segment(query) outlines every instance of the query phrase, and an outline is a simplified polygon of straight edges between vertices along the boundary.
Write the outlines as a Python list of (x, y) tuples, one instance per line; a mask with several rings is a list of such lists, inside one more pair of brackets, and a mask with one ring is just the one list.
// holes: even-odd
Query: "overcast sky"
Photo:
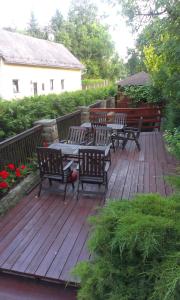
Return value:
[[(58, 8), (65, 17), (67, 14), (68, 10), (71, 0), (0, 0), (0, 27), (4, 27), (11, 26), (21, 29), (26, 28), (27, 24), (30, 19), (31, 12), (33, 11), (38, 22), (40, 26), (47, 25), (52, 16)], [(134, 43), (132, 34), (130, 33), (130, 29), (126, 26), (125, 22), (121, 17), (116, 15), (115, 11), (110, 7), (108, 5), (102, 4), (100, 0), (96, 0), (96, 5), (98, 5), (102, 14), (103, 12), (109, 15), (106, 20), (106, 22), (110, 27), (110, 31), (112, 38), (115, 42), (116, 48), (120, 56), (124, 58), (126, 57), (126, 53), (127, 47), (133, 47)]]

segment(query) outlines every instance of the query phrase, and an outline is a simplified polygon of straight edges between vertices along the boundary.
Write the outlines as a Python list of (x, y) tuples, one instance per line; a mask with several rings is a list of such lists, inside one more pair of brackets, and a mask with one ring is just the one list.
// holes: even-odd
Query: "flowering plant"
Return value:
[(2, 170), (0, 170), (0, 194), (4, 194), (5, 193), (17, 183), (23, 178), (27, 176), (30, 173), (31, 169), (31, 168), (26, 165), (19, 165), (17, 168), (14, 164), (10, 163)]

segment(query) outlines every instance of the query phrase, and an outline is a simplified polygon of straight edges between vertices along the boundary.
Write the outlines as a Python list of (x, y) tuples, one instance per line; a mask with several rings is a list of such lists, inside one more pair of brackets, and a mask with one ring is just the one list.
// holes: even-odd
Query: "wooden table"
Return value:
[(63, 155), (70, 158), (78, 158), (78, 155), (79, 149), (88, 149), (101, 150), (105, 152), (105, 156), (107, 156), (110, 150), (110, 146), (98, 146), (80, 145), (71, 144), (61, 143), (54, 143), (50, 145), (49, 148), (54, 149), (60, 150), (61, 149)]
[[(107, 128), (111, 128), (113, 130), (119, 131), (123, 129), (124, 127), (124, 125), (122, 124), (111, 123), (107, 123)], [(86, 122), (82, 124), (81, 123), (81, 127), (84, 127), (88, 129), (91, 128), (91, 123), (90, 122)]]

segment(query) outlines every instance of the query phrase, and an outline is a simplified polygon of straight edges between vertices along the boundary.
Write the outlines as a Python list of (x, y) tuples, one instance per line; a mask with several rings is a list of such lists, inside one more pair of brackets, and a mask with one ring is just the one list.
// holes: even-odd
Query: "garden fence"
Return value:
[(38, 125), (21, 133), (11, 138), (9, 138), (2, 142), (0, 142), (0, 170), (4, 168), (7, 164), (12, 163), (16, 165), (28, 163), (33, 156), (36, 151), (36, 147), (38, 146), (42, 146), (43, 142), (42, 133), (42, 125)]
[(81, 111), (79, 110), (72, 113), (62, 116), (58, 117), (56, 120), (58, 132), (58, 136), (60, 140), (66, 139), (68, 134), (69, 127), (72, 126), (79, 126), (81, 123)]

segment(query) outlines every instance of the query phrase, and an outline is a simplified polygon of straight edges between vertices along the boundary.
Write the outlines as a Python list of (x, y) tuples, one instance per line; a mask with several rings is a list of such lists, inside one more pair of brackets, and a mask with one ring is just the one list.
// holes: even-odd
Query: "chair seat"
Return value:
[(103, 183), (104, 181), (102, 178), (98, 177), (94, 177), (90, 176), (92, 177), (85, 176), (81, 176), (81, 182), (92, 183)]
[(46, 178), (54, 180), (62, 180), (62, 175), (56, 175), (46, 174), (45, 173), (44, 178)]

